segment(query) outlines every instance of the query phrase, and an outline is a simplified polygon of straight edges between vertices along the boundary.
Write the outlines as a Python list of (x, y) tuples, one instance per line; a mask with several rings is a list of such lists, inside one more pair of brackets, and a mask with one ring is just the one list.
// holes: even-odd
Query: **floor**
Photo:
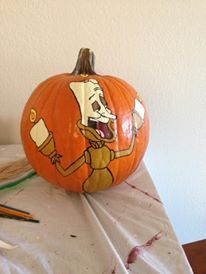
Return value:
[(192, 268), (195, 274), (206, 274), (206, 240), (202, 240), (200, 241), (199, 241), (183, 245), (183, 248), (186, 254)]

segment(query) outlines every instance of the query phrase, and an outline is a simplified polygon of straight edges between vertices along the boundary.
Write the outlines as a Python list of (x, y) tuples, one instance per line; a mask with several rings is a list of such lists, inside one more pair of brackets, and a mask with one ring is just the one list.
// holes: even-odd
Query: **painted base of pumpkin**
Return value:
[[(89, 177), (85, 182), (83, 186), (83, 190), (86, 192), (92, 192), (101, 191), (111, 187), (111, 186), (113, 182), (113, 177), (109, 169), (108, 168), (104, 168), (102, 169), (97, 169), (93, 170), (93, 171)], [(104, 182), (103, 180), (99, 178), (104, 178)]]

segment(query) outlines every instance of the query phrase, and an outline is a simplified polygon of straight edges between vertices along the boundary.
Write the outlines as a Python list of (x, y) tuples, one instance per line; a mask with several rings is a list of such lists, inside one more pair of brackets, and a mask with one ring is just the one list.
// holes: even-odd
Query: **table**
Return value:
[[(126, 273), (143, 274), (158, 273), (186, 274), (193, 273), (190, 267), (183, 250), (177, 238), (149, 174), (143, 162), (136, 172), (131, 175), (124, 183), (107, 191), (90, 194), (67, 193), (63, 190), (50, 184), (39, 176), (35, 176), (11, 189), (0, 191), (0, 203), (4, 203), (17, 208), (26, 210), (34, 214), (36, 218), (40, 220), (38, 224), (6, 219), (0, 219), (0, 239), (18, 247), (11, 250), (0, 249), (0, 273), (37, 274), (120, 274)], [(10, 145), (8, 146), (0, 146), (0, 164), (25, 157), (21, 145)]]

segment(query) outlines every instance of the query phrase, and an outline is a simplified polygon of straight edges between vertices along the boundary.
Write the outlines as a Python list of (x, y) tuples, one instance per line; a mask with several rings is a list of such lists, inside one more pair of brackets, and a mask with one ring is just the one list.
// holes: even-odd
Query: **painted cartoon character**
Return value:
[[(145, 111), (143, 106), (136, 98), (134, 104), (134, 109), (132, 114), (133, 118), (133, 133), (130, 145), (127, 149), (119, 151), (112, 150), (105, 144), (115, 142), (115, 133), (112, 127), (112, 123), (117, 119), (116, 115), (112, 113), (108, 106), (102, 89), (97, 80), (93, 79), (83, 81), (70, 83), (70, 87), (79, 105), (81, 113), (81, 119), (76, 123), (81, 132), (89, 141), (90, 145), (78, 159), (69, 166), (65, 168), (61, 165), (60, 156), (56, 150), (53, 134), (48, 130), (43, 118), (34, 124), (30, 132), (30, 136), (37, 146), (39, 151), (45, 155), (50, 157), (52, 162), (63, 176), (68, 176), (74, 172), (84, 164), (88, 164), (92, 168), (92, 172), (83, 184), (83, 191), (88, 192), (93, 192), (106, 189), (112, 185), (114, 180), (112, 173), (108, 167), (111, 161), (121, 157), (125, 157), (131, 154), (134, 148), (136, 134), (143, 124), (144, 122)], [(30, 117), (31, 123), (36, 120), (34, 108), (33, 110), (32, 108)]]

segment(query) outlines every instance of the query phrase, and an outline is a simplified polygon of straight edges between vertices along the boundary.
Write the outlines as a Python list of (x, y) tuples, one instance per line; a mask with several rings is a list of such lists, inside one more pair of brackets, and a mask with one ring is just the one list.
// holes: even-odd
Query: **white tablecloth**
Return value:
[[(162, 204), (158, 200), (159, 196), (145, 167), (142, 163), (138, 170), (124, 183), (107, 191), (90, 194), (67, 193), (62, 189), (53, 186), (37, 175), (14, 188), (0, 192), (0, 203), (4, 203), (33, 213), (40, 223), (38, 224), (6, 219), (0, 219), (0, 239), (18, 247), (11, 250), (0, 249), (0, 274), (14, 273), (31, 274), (114, 274), (132, 273), (145, 274), (155, 273), (170, 274), (184, 274), (193, 273), (188, 263), (181, 246), (178, 241)], [(19, 144), (10, 146), (0, 146), (0, 164), (25, 157)], [(128, 267), (127, 263), (129, 254), (135, 246), (134, 252), (129, 256), (129, 260), (134, 261)], [(141, 190), (149, 193), (145, 194)]]

